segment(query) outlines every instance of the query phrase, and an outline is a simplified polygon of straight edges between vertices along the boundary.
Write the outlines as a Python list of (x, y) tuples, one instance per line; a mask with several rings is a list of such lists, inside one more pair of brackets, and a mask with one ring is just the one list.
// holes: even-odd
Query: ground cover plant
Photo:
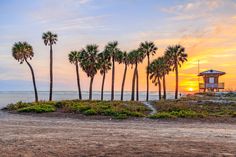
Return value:
[(235, 115), (236, 111), (236, 103), (229, 103), (225, 104), (208, 100), (204, 100), (204, 98), (190, 97), (191, 98), (186, 97), (178, 100), (172, 100), (160, 101), (152, 102), (154, 107), (156, 108), (158, 112), (156, 114), (148, 116), (151, 118), (198, 118), (217, 117), (236, 117)]
[(58, 111), (68, 113), (75, 113), (87, 115), (97, 115), (110, 116), (119, 119), (124, 119), (130, 117), (143, 117), (147, 116), (150, 111), (141, 102), (131, 101), (97, 101), (75, 100), (66, 100), (64, 101), (57, 101), (45, 102), (43, 101), (39, 102), (27, 103), (19, 102), (15, 104), (9, 104), (6, 108), (7, 110), (19, 112), (35, 112), (33, 113), (51, 112)]

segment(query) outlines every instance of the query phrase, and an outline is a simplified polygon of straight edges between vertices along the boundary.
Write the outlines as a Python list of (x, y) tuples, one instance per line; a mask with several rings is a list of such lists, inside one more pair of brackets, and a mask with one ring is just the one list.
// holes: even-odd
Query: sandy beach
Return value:
[(49, 117), (44, 117), (25, 115), (10, 114), (5, 112), (0, 112), (0, 151), (2, 157), (9, 156), (18, 156), (29, 157), (34, 156), (38, 157), (45, 156), (236, 156), (236, 125), (231, 123), (219, 123), (176, 121), (157, 121), (144, 119), (136, 120), (102, 120)]

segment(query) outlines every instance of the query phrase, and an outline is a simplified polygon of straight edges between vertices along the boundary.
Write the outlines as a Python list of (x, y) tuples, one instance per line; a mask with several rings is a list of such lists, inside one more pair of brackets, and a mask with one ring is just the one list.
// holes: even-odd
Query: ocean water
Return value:
[[(17, 91), (12, 92), (0, 92), (0, 108), (2, 108), (11, 103), (15, 103), (19, 101), (26, 102), (30, 102), (34, 101), (34, 92), (30, 91)], [(63, 100), (78, 99), (78, 92), (76, 91), (56, 91), (54, 92), (53, 93), (53, 100)], [(44, 91), (40, 91), (39, 93), (38, 91), (39, 100), (48, 100), (49, 92)], [(158, 92), (150, 92), (149, 95), (149, 99), (152, 100), (158, 100)], [(101, 96), (101, 92), (95, 91), (93, 93), (93, 99), (95, 100), (99, 100)], [(146, 92), (139, 92), (139, 100), (141, 101), (145, 101), (146, 97)], [(110, 100), (111, 93), (107, 91), (105, 91), (104, 94), (104, 100)], [(131, 96), (131, 92), (124, 92), (124, 100), (130, 100)], [(174, 92), (167, 92), (167, 98), (169, 99), (173, 99), (174, 97)], [(82, 95), (83, 99), (88, 99), (89, 95), (89, 93), (85, 91), (81, 93), (83, 94)], [(115, 100), (120, 100), (120, 92), (116, 91), (115, 94)]]

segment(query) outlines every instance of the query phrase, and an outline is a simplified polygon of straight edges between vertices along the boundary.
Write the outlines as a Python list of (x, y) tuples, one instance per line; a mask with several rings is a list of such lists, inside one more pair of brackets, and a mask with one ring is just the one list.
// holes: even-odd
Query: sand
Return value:
[(16, 156), (27, 157), (58, 156), (62, 157), (67, 156), (182, 156), (236, 156), (236, 125), (233, 123), (214, 123), (193, 121), (189, 122), (183, 121), (161, 121), (144, 119), (136, 120), (114, 120), (104, 119), (100, 120), (79, 118), (39, 117), (41, 116), (22, 115), (12, 114), (0, 112), (0, 157)]

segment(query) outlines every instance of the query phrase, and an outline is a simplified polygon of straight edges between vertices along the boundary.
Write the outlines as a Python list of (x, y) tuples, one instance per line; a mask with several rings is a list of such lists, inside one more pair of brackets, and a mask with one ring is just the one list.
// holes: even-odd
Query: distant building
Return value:
[(199, 83), (199, 89), (205, 91), (203, 92), (209, 91), (214, 92), (214, 91), (218, 92), (220, 89), (224, 89), (224, 83), (219, 83), (219, 77), (226, 74), (227, 73), (215, 70), (209, 70), (202, 72), (197, 76), (202, 76), (203, 78), (203, 82), (205, 83)]

